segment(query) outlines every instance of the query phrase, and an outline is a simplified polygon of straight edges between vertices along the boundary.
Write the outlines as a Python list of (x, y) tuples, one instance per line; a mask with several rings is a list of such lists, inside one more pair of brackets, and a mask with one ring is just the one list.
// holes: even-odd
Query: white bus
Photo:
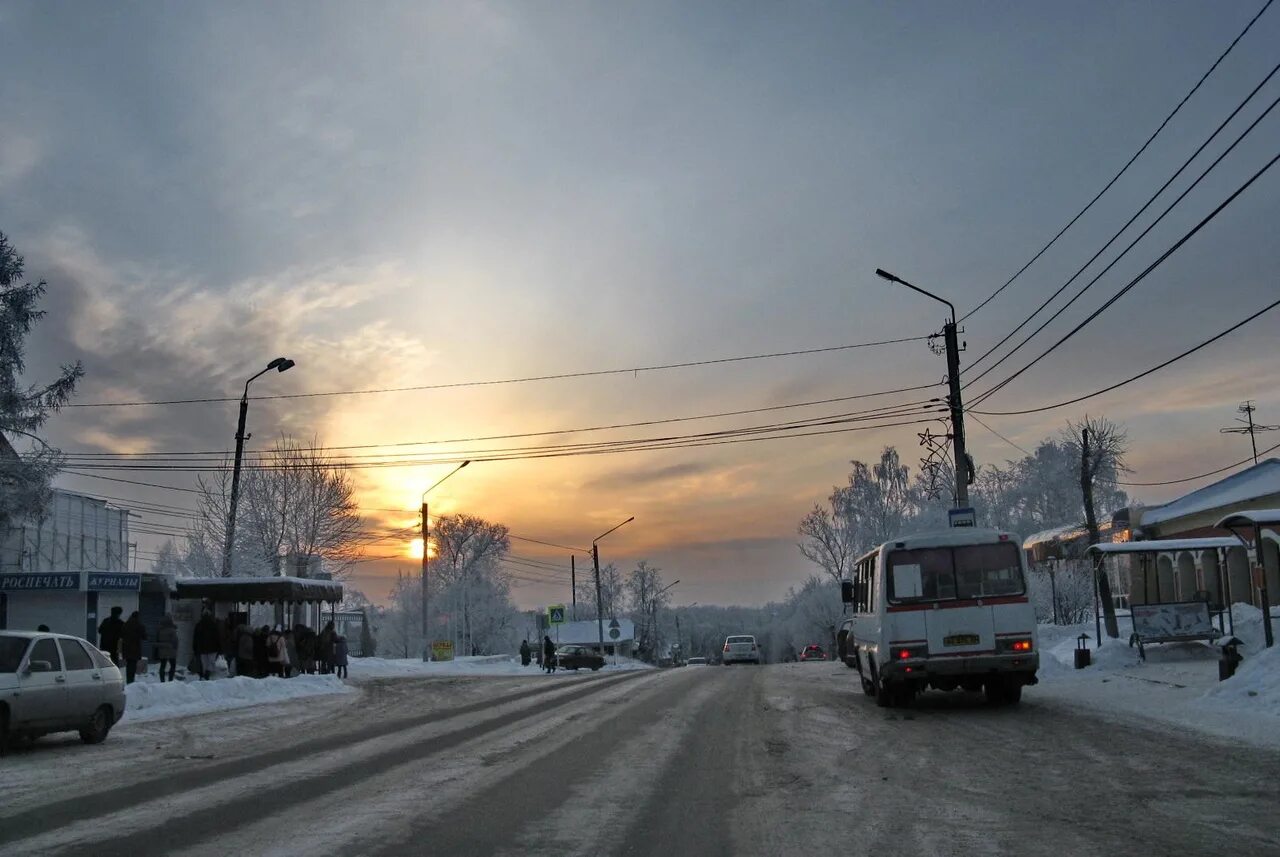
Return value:
[(1024, 685), (1035, 684), (1038, 661), (1035, 614), (1027, 596), (1025, 558), (1016, 535), (971, 527), (906, 535), (883, 544), (858, 560), (851, 580), (842, 581), (842, 599), (853, 607), (844, 644), (846, 663), (859, 671), (863, 690), (882, 706), (908, 705), (916, 694), (930, 687), (942, 690), (984, 691), (993, 704), (1017, 704)]

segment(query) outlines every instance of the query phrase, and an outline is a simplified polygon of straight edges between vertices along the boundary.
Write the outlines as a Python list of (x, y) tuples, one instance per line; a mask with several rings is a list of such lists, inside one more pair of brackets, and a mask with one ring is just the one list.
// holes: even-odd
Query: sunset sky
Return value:
[[(944, 307), (873, 276), (880, 266), (952, 300), (964, 315), (1029, 260), (1128, 160), (1262, 5), (1251, 3), (322, 3), (116, 4), (0, 2), (0, 228), (26, 257), (29, 276), (48, 280), (47, 315), (30, 342), (30, 380), (78, 358), (86, 368), (79, 404), (238, 396), (244, 380), (281, 354), (298, 366), (254, 382), (255, 396), (434, 385), (651, 366), (923, 336), (941, 328)], [(689, 449), (474, 463), (431, 494), (432, 512), (480, 514), (530, 538), (578, 547), (632, 514), (637, 520), (601, 543), (602, 557), (627, 569), (644, 557), (680, 582), (675, 603), (758, 603), (781, 595), (813, 570), (795, 549), (797, 520), (860, 460), (893, 443), (915, 469), (917, 425)], [(946, 366), (921, 341), (859, 349), (672, 369), (421, 391), (255, 401), (248, 414), (254, 450), (284, 431), (331, 447), (442, 441), (407, 451), (458, 460), (485, 450), (720, 431), (913, 401), (920, 393), (586, 434), (468, 440), (755, 409), (941, 382)], [(1032, 407), (1092, 391), (1157, 363), (1230, 326), (1279, 296), (1280, 168), (1275, 169), (1106, 314), (986, 403), (990, 411)], [(1024, 448), (1088, 411), (1127, 425), (1135, 481), (1177, 479), (1244, 459), (1248, 438), (1219, 434), (1243, 399), (1254, 399), (1262, 422), (1280, 423), (1274, 313), (1169, 369), (1089, 403), (1028, 416), (982, 418)], [(1112, 190), (1007, 291), (963, 325), (973, 361), (1077, 270), (1276, 64), (1280, 14), (1264, 17)], [(49, 440), (71, 453), (228, 450), (234, 445), (235, 403), (68, 409), (49, 422)], [(1278, 110), (1072, 309), (973, 390), (1022, 366), (1127, 282), (1276, 154)], [(452, 463), (355, 469), (369, 528), (414, 526), (419, 497)], [(358, 565), (351, 582), (375, 599), (415, 564), (407, 539), (371, 546), (371, 555), (404, 555)], [(191, 509), (190, 493), (64, 474), (58, 486)], [(980, 465), (1022, 456), (1004, 440), (971, 423), (970, 448)], [(569, 598), (563, 585), (517, 580), (516, 599), (525, 608)], [(1274, 80), (1208, 150), (1213, 157), (1277, 96)], [(110, 471), (109, 476), (191, 489), (189, 472)], [(519, 541), (514, 553), (568, 567), (569, 552)], [(1205, 483), (1134, 490), (1147, 503), (1169, 499)], [(1202, 158), (1173, 187), (1178, 192), (1210, 162)], [(144, 558), (163, 537), (139, 536)]]

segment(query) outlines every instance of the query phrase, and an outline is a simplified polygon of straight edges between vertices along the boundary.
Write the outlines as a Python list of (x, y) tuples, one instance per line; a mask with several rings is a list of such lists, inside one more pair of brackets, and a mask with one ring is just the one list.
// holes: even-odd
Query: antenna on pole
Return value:
[(1221, 433), (1246, 434), (1250, 436), (1254, 464), (1258, 464), (1258, 455), (1256, 439), (1256, 433), (1280, 430), (1280, 425), (1263, 425), (1254, 423), (1253, 414), (1256, 409), (1251, 400), (1243, 403), (1238, 408), (1238, 412), (1246, 415), (1244, 419), (1237, 418), (1236, 422), (1241, 423), (1239, 427), (1228, 427), (1219, 429)]

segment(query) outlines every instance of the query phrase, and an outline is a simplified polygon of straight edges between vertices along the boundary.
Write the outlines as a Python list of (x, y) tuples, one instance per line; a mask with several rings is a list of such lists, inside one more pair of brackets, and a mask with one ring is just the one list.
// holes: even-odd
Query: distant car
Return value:
[(704, 657), (691, 657), (686, 662), (686, 666), (708, 666), (708, 659)]
[(573, 645), (566, 645), (556, 650), (556, 663), (559, 668), (577, 670), (581, 668), (587, 668), (593, 671), (597, 671), (605, 665), (605, 659), (593, 650), (585, 646)]
[(803, 662), (808, 661), (823, 661), (827, 660), (827, 656), (824, 650), (818, 645), (808, 645), (799, 653), (799, 661)]
[(11, 736), (37, 737), (44, 734), (76, 730), (85, 744), (100, 744), (124, 714), (126, 701), (124, 677), (107, 655), (83, 639), (61, 634), (0, 630), (0, 751), (7, 747)]
[(727, 665), (734, 663), (748, 663), (759, 664), (761, 660), (755, 637), (750, 635), (733, 635), (726, 638), (722, 653), (722, 664)]

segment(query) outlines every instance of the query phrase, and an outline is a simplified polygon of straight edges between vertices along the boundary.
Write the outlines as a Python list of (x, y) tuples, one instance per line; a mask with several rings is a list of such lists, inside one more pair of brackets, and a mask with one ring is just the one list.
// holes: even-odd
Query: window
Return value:
[(1022, 594), (1025, 590), (1018, 550), (1012, 542), (993, 544), (969, 545), (892, 551), (889, 557), (889, 600), (895, 603), (925, 601), (964, 600)]
[(95, 668), (94, 663), (90, 656), (77, 641), (68, 639), (59, 639), (58, 642), (67, 670), (71, 671), (80, 670), (90, 670)]
[(101, 668), (114, 667), (114, 664), (108, 656), (99, 649), (88, 643), (82, 643), (82, 645), (91, 657), (93, 662), (97, 668)]
[(29, 657), (29, 662), (46, 661), (50, 663), (53, 671), (62, 671), (61, 658), (58, 652), (54, 638), (43, 638), (36, 641)]
[(0, 636), (0, 673), (16, 673), (29, 641), (24, 637)]

